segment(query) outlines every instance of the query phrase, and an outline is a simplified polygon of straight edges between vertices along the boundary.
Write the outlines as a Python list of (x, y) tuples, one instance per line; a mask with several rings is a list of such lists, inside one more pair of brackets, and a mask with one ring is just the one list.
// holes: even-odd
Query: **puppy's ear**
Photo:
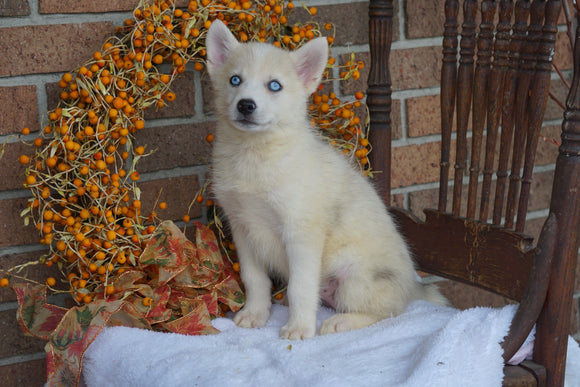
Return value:
[(315, 91), (321, 80), (323, 72), (327, 64), (329, 51), (326, 38), (321, 37), (312, 40), (297, 50), (290, 53), (293, 62), (299, 77), (309, 94)]
[(216, 20), (212, 22), (206, 37), (206, 47), (208, 60), (207, 65), (208, 70), (211, 75), (226, 62), (230, 52), (234, 47), (240, 44), (224, 23), (219, 20)]

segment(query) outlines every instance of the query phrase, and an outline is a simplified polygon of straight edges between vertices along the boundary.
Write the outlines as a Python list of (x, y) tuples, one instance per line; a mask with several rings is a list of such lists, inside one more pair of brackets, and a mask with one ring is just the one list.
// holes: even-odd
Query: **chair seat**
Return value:
[(504, 368), (504, 376), (503, 387), (545, 386), (546, 381), (546, 369), (542, 366), (531, 361), (525, 361), (517, 366), (506, 365)]

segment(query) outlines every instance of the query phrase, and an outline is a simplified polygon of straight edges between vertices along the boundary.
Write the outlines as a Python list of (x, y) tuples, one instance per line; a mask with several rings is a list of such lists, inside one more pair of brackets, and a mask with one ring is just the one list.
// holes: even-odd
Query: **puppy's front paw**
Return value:
[(235, 315), (234, 319), (234, 323), (238, 326), (244, 328), (259, 328), (265, 326), (266, 323), (269, 317), (269, 310), (257, 311), (252, 310), (248, 310), (244, 308)]
[(303, 324), (289, 323), (282, 327), (279, 335), (283, 338), (291, 340), (305, 339), (313, 337), (315, 334), (315, 326), (310, 326)]

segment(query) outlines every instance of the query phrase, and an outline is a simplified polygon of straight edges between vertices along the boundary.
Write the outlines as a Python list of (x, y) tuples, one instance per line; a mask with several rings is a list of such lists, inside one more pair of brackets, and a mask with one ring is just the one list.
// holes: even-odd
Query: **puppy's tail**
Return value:
[(445, 306), (452, 306), (449, 302), (440, 292), (436, 284), (421, 284), (422, 289), (422, 295), (421, 299), (440, 305)]

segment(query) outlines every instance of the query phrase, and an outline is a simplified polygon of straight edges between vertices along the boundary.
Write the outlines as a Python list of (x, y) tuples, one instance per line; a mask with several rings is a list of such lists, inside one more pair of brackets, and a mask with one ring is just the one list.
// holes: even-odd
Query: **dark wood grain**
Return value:
[(517, 301), (521, 301), (525, 293), (534, 253), (532, 237), (499, 227), (429, 209), (425, 210), (426, 220), (423, 222), (405, 210), (392, 208), (391, 213), (395, 218), (400, 230), (408, 242), (418, 267), (423, 271), (483, 288)]
[(499, 225), (502, 219), (505, 206), (505, 195), (507, 183), (509, 163), (513, 141), (516, 111), (516, 97), (518, 93), (518, 89), (520, 74), (520, 69), (522, 64), (521, 55), (522, 48), (526, 41), (527, 25), (530, 9), (530, 1), (518, 0), (515, 6), (515, 20), (512, 29), (512, 37), (509, 46), (509, 66), (504, 85), (502, 117), (502, 131), (500, 145), (499, 163), (497, 173), (496, 194), (495, 192), (493, 219), (493, 224)]
[(464, 21), (462, 27), (460, 46), (460, 55), (457, 85), (457, 130), (456, 153), (452, 213), (457, 216), (460, 214), (463, 182), (463, 175), (466, 168), (467, 152), (467, 129), (470, 113), (472, 98), (474, 67), (474, 58), (476, 42), (475, 35), (476, 25), (475, 21), (477, 10), (477, 0), (465, 0), (463, 6), (463, 13)]
[(485, 222), (488, 218), (491, 192), (491, 184), (494, 171), (494, 165), (498, 132), (501, 120), (504, 101), (504, 85), (509, 62), (509, 44), (511, 24), (510, 26), (513, 10), (513, 1), (501, 0), (499, 7), (499, 20), (496, 30), (496, 36), (494, 50), (494, 65), (490, 75), (488, 99), (487, 100), (487, 115), (485, 160), (483, 172), (483, 179), (481, 193), (481, 199), (479, 219)]
[(439, 211), (446, 211), (449, 176), (451, 140), (455, 102), (457, 65), (458, 27), (457, 17), (459, 6), (458, 0), (447, 0), (445, 3), (445, 14), (446, 18), (444, 27), (443, 50), (443, 60), (441, 72), (441, 90), (440, 97), (441, 119), (441, 131), (442, 135), (441, 146), (440, 175), (440, 184), (438, 205)]
[(383, 200), (387, 206), (390, 202), (391, 172), (391, 116), (392, 94), (389, 64), (390, 50), (392, 39), (393, 0), (371, 0), (369, 4), (369, 43), (371, 56), (367, 94), (367, 103), (369, 110), (371, 131), (368, 140), (373, 144), (373, 148), (380, 151), (370, 153), (369, 158), (374, 170), (382, 172), (377, 174), (376, 183), (382, 195)]

